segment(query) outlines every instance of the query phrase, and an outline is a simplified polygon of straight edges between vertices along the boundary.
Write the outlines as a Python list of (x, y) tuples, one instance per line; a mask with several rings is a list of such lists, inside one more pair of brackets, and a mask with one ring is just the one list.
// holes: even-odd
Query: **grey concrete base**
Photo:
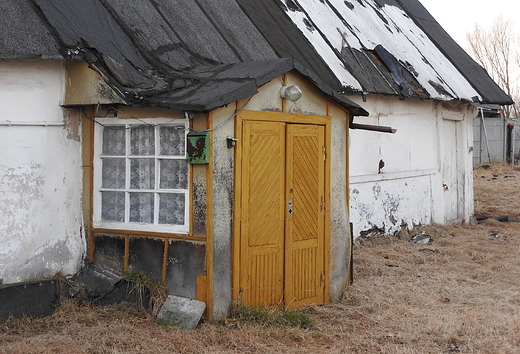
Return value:
[(186, 329), (195, 329), (199, 322), (206, 307), (205, 302), (169, 295), (158, 315), (157, 322), (161, 324), (177, 326)]
[(57, 279), (53, 278), (34, 282), (19, 283), (17, 284), (0, 286), (0, 323), (11, 316), (18, 318), (26, 316), (29, 317), (43, 317), (51, 315), (54, 311), (59, 302), (60, 298), (67, 292), (67, 284)]

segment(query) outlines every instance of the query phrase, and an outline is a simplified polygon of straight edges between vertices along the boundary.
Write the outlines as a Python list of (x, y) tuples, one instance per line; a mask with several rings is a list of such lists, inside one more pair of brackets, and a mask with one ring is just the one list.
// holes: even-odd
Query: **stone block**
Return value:
[(158, 323), (166, 325), (171, 325), (180, 327), (184, 329), (195, 329), (199, 322), (206, 307), (206, 303), (200, 301), (171, 295), (170, 294), (159, 312), (157, 320)]

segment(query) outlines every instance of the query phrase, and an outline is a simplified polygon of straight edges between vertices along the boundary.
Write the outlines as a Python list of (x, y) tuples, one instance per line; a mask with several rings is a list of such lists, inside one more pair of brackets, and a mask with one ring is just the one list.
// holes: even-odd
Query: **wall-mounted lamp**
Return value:
[(301, 89), (297, 86), (295, 85), (291, 85), (293, 86), (282, 86), (280, 90), (280, 94), (281, 98), (286, 98), (294, 103), (302, 97), (302, 93)]

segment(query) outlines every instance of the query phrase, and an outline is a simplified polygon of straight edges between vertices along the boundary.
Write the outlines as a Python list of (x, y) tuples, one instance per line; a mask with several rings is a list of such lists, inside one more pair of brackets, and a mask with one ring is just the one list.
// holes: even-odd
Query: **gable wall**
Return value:
[[(378, 229), (391, 234), (399, 231), (402, 227), (411, 228), (416, 225), (434, 223), (458, 223), (470, 221), (473, 213), (472, 171), (470, 163), (472, 159), (471, 144), (472, 130), (471, 121), (476, 113), (469, 103), (444, 103), (428, 100), (407, 100), (403, 101), (390, 97), (369, 95), (366, 103), (355, 97), (349, 97), (360, 104), (371, 113), (370, 118), (355, 117), (354, 122), (387, 126), (398, 129), (396, 134), (389, 134), (356, 130), (350, 130), (350, 192), (351, 214), (355, 238), (372, 229)], [(379, 174), (379, 160), (384, 160), (384, 166)]]
[(7, 284), (49, 277), (60, 271), (66, 274), (73, 274), (78, 270), (85, 251), (85, 245), (81, 209), (81, 156), (79, 115), (60, 107), (64, 91), (65, 72), (62, 61), (0, 61), (0, 151), (0, 283)]

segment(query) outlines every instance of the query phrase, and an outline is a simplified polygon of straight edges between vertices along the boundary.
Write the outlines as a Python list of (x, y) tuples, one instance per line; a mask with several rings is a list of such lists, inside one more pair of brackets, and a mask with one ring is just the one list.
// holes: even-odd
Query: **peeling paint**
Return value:
[[(36, 201), (42, 198), (42, 194), (41, 189), (44, 183), (44, 179), (42, 173), (43, 165), (31, 162), (22, 165), (18, 168), (14, 168), (0, 165), (0, 214), (3, 215), (3, 221), (0, 225), (0, 234), (7, 235), (23, 235), (26, 231), (26, 226), (31, 224), (32, 212), (34, 209)], [(16, 240), (7, 240), (9, 244)]]
[(381, 187), (377, 182), (373, 187), (372, 189), (374, 194), (374, 197), (376, 200), (380, 198), (381, 192)]
[(398, 221), (396, 217), (399, 210), (400, 205), (400, 201), (404, 198), (397, 196), (391, 195), (389, 192), (385, 193), (386, 196), (384, 200), (383, 205), (385, 212), (385, 219), (388, 219), (393, 225), (397, 225)]
[(63, 111), (65, 124), (64, 128), (67, 133), (67, 139), (70, 139), (79, 142), (81, 141), (80, 136), (81, 112), (77, 109), (69, 109), (65, 108)]
[[(64, 67), (61, 61), (31, 61), (27, 62), (1, 61), (0, 70), (3, 74), (0, 80), (0, 91), (8, 93), (0, 98), (0, 109), (15, 121), (34, 121), (61, 122), (68, 119), (64, 130), (58, 126), (35, 126), (5, 127), (0, 130), (0, 231), (0, 277), (5, 285), (53, 275), (60, 270), (65, 274), (74, 274), (79, 268), (86, 249), (85, 239), (80, 232), (83, 226), (81, 207), (82, 174), (81, 163), (81, 145), (78, 141), (79, 131), (79, 118), (71, 116), (69, 120), (60, 105), (64, 89)], [(8, 91), (12, 82), (18, 82), (17, 90)]]

